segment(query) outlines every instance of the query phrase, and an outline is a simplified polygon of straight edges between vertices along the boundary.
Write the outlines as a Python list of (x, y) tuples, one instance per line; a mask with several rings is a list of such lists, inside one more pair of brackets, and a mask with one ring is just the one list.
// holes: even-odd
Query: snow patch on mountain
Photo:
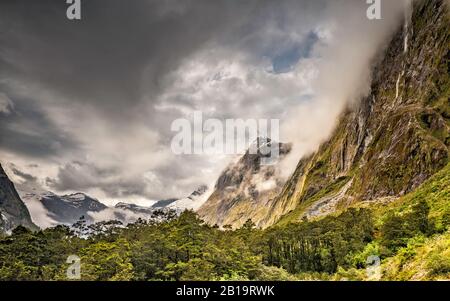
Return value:
[(178, 200), (168, 205), (167, 208), (169, 208), (177, 210), (193, 210), (195, 211), (201, 207), (207, 200), (209, 196), (212, 193), (213, 189), (208, 189), (207, 185), (202, 185), (192, 193), (189, 197)]

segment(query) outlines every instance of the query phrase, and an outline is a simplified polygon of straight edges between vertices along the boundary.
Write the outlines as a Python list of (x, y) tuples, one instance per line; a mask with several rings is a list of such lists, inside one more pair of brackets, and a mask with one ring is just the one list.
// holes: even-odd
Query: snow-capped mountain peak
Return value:
[(203, 205), (209, 195), (208, 190), (208, 186), (204, 185), (201, 185), (192, 193), (188, 197), (174, 201), (167, 206), (167, 208), (182, 210), (193, 210), (195, 211)]

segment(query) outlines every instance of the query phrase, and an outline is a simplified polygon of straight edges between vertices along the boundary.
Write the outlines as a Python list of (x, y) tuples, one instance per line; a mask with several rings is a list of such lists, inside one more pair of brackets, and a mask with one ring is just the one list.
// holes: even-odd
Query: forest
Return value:
[[(82, 219), (72, 227), (60, 226), (34, 232), (20, 226), (9, 236), (3, 236), (0, 240), (0, 280), (68, 280), (66, 274), (70, 266), (66, 259), (72, 255), (79, 256), (81, 264), (81, 280), (92, 281), (138, 281), (161, 280), (169, 281), (190, 280), (253, 280), (356, 279), (363, 277), (367, 256), (378, 255), (382, 258), (392, 256), (407, 245), (410, 239), (418, 236), (429, 237), (437, 233), (443, 233), (449, 228), (447, 224), (438, 229), (429, 216), (429, 206), (424, 200), (414, 205), (409, 213), (401, 216), (391, 213), (387, 215), (382, 225), (377, 228), (372, 210), (364, 208), (351, 208), (341, 214), (314, 221), (309, 221), (261, 230), (256, 228), (250, 220), (240, 229), (233, 230), (228, 227), (223, 229), (205, 224), (193, 211), (187, 211), (162, 223), (157, 223), (140, 220), (124, 227), (120, 222), (111, 221), (89, 225)], [(438, 266), (439, 273), (448, 273), (450, 269), (448, 262)]]
[[(109, 281), (256, 280), (264, 281), (331, 280), (450, 280), (450, 173), (450, 164), (414, 191), (389, 204), (375, 204), (355, 206), (321, 219), (311, 220), (306, 219), (286, 224), (279, 223), (265, 229), (258, 229), (250, 219), (239, 229), (207, 225), (194, 211), (185, 211), (178, 216), (167, 212), (163, 222), (140, 220), (126, 226), (115, 220), (90, 224), (83, 218), (70, 227), (61, 225), (33, 232), (22, 226), (15, 228), (10, 235), (0, 234), (0, 280), (51, 280), (62, 281), (73, 280), (69, 277), (74, 262), (67, 258), (79, 258), (79, 281)], [(375, 268), (379, 268), (379, 277), (374, 279), (370, 273)], [(370, 258), (379, 258), (380, 265), (374, 267)]]

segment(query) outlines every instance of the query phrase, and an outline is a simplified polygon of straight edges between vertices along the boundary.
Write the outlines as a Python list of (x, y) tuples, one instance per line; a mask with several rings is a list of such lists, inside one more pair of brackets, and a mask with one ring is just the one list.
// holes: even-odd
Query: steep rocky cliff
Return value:
[[(323, 216), (347, 207), (358, 202), (387, 202), (413, 190), (447, 164), (449, 156), (450, 134), (450, 103), (449, 50), (450, 36), (449, 7), (445, 0), (414, 1), (411, 15), (405, 14), (404, 24), (396, 33), (373, 69), (371, 91), (356, 107), (350, 108), (343, 113), (331, 138), (309, 157), (301, 159), (294, 173), (282, 188), (272, 191), (270, 196), (259, 202), (250, 195), (246, 197), (220, 189), (215, 192), (199, 212), (206, 221), (211, 223), (239, 225), (250, 217), (261, 227), (266, 227), (278, 222), (282, 223)], [(219, 178), (218, 185), (222, 182)]]
[(356, 108), (347, 110), (342, 117), (330, 140), (321, 146), (318, 151), (309, 157), (301, 160), (295, 172), (284, 188), (282, 193), (274, 203), (264, 222), (265, 226), (272, 224), (281, 218), (281, 222), (295, 221), (305, 217), (312, 218), (325, 215), (360, 201), (388, 201), (413, 190), (447, 164), (449, 156), (450, 134), (450, 105), (449, 100), (450, 90), (449, 63), (450, 23), (448, 3), (442, 0), (414, 1), (412, 16), (406, 16), (404, 26), (398, 31), (385, 51), (383, 58), (373, 70), (371, 92)]
[(31, 217), (27, 208), (20, 198), (15, 188), (13, 183), (11, 182), (1, 166), (0, 164), (0, 232), (8, 232), (12, 230), (16, 227), (21, 225), (33, 230), (38, 228), (32, 223)]
[[(278, 173), (276, 165), (268, 165), (262, 164), (261, 160), (265, 155), (258, 151), (254, 152), (247, 151), (245, 155), (237, 162), (229, 166), (220, 176), (211, 195), (208, 199), (198, 211), (199, 215), (207, 222), (212, 225), (216, 224), (220, 226), (230, 225), (234, 227), (241, 227), (249, 218), (258, 225), (267, 216), (269, 208), (276, 196), (280, 193), (285, 181)], [(279, 143), (279, 153), (280, 157), (278, 163), (291, 151), (291, 145), (287, 144)]]

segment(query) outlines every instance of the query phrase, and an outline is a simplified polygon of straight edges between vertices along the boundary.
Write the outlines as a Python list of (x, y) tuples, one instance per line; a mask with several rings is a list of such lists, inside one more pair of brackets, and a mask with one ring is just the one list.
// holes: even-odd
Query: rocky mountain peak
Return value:
[(245, 173), (256, 174), (262, 171), (265, 172), (265, 178), (271, 177), (274, 172), (275, 167), (265, 166), (261, 164), (261, 159), (271, 155), (264, 152), (256, 151), (251, 149), (255, 145), (259, 145), (258, 150), (263, 147), (271, 147), (273, 143), (278, 143), (279, 151), (279, 158), (282, 159), (292, 150), (292, 144), (288, 143), (271, 142), (269, 138), (262, 140), (260, 140), (249, 148), (244, 155), (240, 158), (238, 162), (227, 167), (219, 177), (215, 185), (215, 190), (222, 190), (228, 187), (233, 187), (237, 186), (244, 181)]
[(274, 143), (278, 143), (279, 151), (279, 158), (275, 161), (279, 163), (290, 153), (292, 148), (291, 144), (287, 143), (272, 142), (267, 138), (260, 138), (256, 144), (250, 146), (249, 150), (236, 162), (229, 165), (222, 173), (219, 177), (215, 185), (214, 190), (211, 195), (198, 211), (201, 217), (211, 224), (239, 226), (243, 224), (248, 218), (252, 218), (256, 224), (260, 222), (270, 204), (276, 195), (281, 192), (281, 188), (285, 181), (280, 175), (280, 171), (277, 164), (267, 165), (262, 164), (261, 158), (271, 155), (265, 152), (261, 152), (250, 149), (256, 145), (259, 145), (258, 151), (261, 147), (271, 147)]
[(24, 226), (33, 230), (37, 229), (37, 226), (32, 222), (30, 214), (27, 208), (19, 196), (13, 183), (8, 177), (0, 163), (0, 232), (8, 232), (20, 225)]
[(202, 195), (208, 190), (208, 186), (206, 185), (202, 185), (200, 186), (193, 192), (192, 193), (189, 197), (190, 198), (194, 198)]

